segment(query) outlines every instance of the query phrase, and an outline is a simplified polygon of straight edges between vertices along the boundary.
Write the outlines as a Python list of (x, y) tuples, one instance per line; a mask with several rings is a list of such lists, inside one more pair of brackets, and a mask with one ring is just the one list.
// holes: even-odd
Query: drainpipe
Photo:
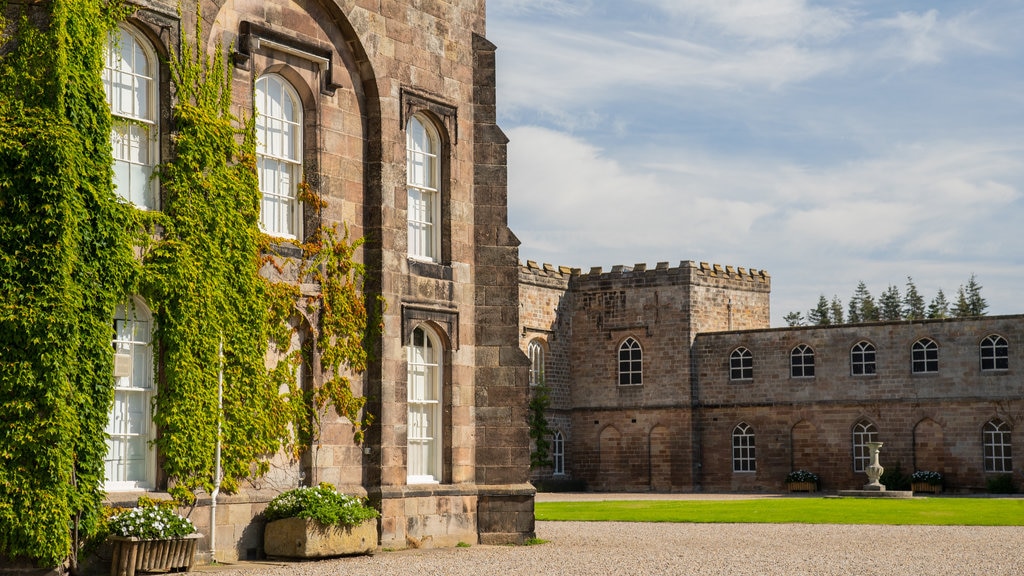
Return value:
[(218, 380), (217, 432), (214, 465), (215, 469), (214, 488), (211, 494), (210, 523), (210, 554), (211, 562), (216, 563), (216, 521), (217, 501), (219, 494), (222, 477), (221, 470), (221, 414), (223, 407), (223, 385), (224, 381), (223, 368), (223, 338), (221, 337), (218, 354), (219, 365)]

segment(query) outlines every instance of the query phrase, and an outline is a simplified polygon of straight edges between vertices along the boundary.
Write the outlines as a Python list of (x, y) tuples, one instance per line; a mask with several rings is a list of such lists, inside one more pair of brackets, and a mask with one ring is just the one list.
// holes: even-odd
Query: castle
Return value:
[(549, 387), (552, 466), (534, 471), (533, 480), (574, 479), (597, 491), (780, 491), (789, 472), (803, 468), (819, 475), (823, 490), (857, 489), (866, 483), (867, 442), (883, 441), (882, 464), (904, 471), (927, 470), (944, 474), (947, 491), (982, 491), (990, 479), (1015, 472), (1014, 455), (1024, 450), (1021, 434), (1012, 433), (1024, 416), (1024, 315), (769, 329), (770, 276), (765, 271), (684, 261), (674, 268), (665, 263), (584, 271), (531, 262), (520, 266), (520, 347), (531, 359), (531, 384)]

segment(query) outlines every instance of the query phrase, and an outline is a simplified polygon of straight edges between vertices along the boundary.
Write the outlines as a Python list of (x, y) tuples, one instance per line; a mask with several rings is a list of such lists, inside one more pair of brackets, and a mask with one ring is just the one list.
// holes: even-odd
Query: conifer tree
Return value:
[(834, 295), (830, 305), (831, 309), (831, 324), (844, 324), (844, 316), (842, 303), (838, 296)]
[(867, 322), (875, 321), (879, 320), (879, 311), (874, 299), (864, 282), (860, 281), (850, 301), (848, 319), (850, 323)]
[(949, 317), (950, 311), (948, 302), (942, 289), (940, 288), (931, 302), (928, 307), (927, 318), (932, 319), (940, 319)]
[(987, 302), (981, 295), (981, 286), (977, 283), (975, 275), (972, 274), (965, 289), (969, 311), (971, 316), (985, 316), (988, 306)]
[(905, 319), (912, 320), (923, 319), (926, 315), (925, 304), (924, 299), (918, 291), (916, 286), (909, 275), (907, 278), (906, 290), (903, 301), (903, 315)]
[(829, 302), (824, 295), (820, 295), (817, 306), (809, 311), (807, 315), (807, 321), (809, 325), (826, 325), (830, 324), (830, 307)]
[(894, 321), (902, 319), (902, 314), (903, 302), (898, 289), (895, 285), (890, 285), (882, 294), (879, 299), (879, 319), (885, 321)]
[(791, 311), (784, 316), (783, 319), (786, 323), (788, 327), (803, 326), (805, 321), (804, 317), (802, 313), (798, 311)]

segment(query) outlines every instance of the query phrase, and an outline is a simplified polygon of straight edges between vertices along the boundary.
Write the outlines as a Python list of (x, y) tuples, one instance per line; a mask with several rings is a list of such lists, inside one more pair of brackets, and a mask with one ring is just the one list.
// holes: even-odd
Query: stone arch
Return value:
[(793, 425), (790, 431), (791, 463), (792, 471), (801, 469), (813, 471), (820, 469), (817, 456), (820, 452), (820, 440), (815, 426), (809, 420), (802, 420)]
[(924, 418), (916, 424), (913, 431), (914, 449), (914, 464), (915, 470), (925, 470), (945, 473), (945, 462), (944, 435), (942, 426), (930, 418)]
[(614, 426), (610, 425), (602, 429), (599, 435), (599, 460), (598, 473), (599, 483), (604, 483), (609, 486), (615, 486), (622, 473), (624, 454), (621, 432)]
[(649, 473), (649, 486), (652, 491), (667, 491), (671, 489), (672, 485), (671, 473), (672, 467), (671, 435), (669, 429), (662, 425), (656, 425), (651, 430), (648, 437)]

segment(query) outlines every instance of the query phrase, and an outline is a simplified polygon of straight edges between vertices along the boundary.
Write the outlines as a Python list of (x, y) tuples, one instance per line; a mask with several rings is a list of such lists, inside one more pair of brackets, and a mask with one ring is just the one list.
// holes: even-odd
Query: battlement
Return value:
[(529, 260), (524, 264), (520, 261), (520, 273), (549, 278), (567, 279), (571, 276), (575, 276), (580, 274), (580, 269), (561, 266), (556, 266), (546, 263), (540, 265), (535, 261)]

